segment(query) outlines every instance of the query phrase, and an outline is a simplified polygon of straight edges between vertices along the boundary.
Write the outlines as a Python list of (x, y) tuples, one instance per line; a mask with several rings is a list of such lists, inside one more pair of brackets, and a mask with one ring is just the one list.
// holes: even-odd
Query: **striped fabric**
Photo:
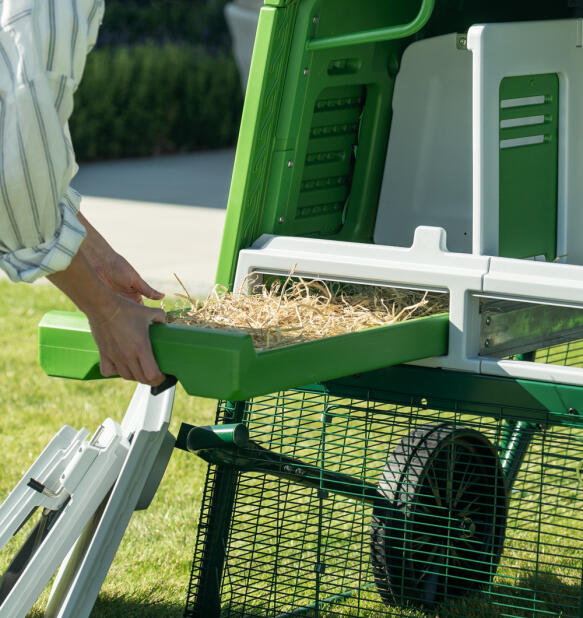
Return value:
[(104, 8), (104, 0), (0, 0), (0, 266), (12, 280), (30, 282), (40, 277), (66, 268), (84, 238), (85, 230), (77, 219), (80, 197), (69, 185), (77, 169), (67, 123), (73, 108), (73, 96), (83, 73), (87, 53), (95, 43)]

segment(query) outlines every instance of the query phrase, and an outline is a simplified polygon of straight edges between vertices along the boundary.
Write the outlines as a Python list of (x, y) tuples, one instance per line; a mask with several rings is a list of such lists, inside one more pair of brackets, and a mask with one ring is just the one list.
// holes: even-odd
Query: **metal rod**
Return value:
[(342, 473), (329, 471), (320, 467), (307, 464), (301, 460), (277, 453), (265, 448), (251, 440), (246, 449), (236, 449), (223, 447), (197, 451), (197, 455), (209, 463), (221, 466), (233, 466), (240, 472), (256, 472), (290, 480), (297, 484), (338, 494), (376, 506), (387, 502), (378, 491), (377, 486), (362, 479)]
[[(525, 456), (530, 445), (538, 428), (536, 424), (522, 421), (509, 421), (505, 423), (504, 433), (501, 442), (501, 463), (505, 476), (507, 488), (510, 489), (513, 485)], [(516, 359), (525, 361), (534, 362), (536, 353), (535, 351), (516, 355)]]
[[(331, 604), (335, 602), (344, 600), (352, 597), (354, 593), (362, 590), (366, 590), (375, 588), (375, 583), (369, 583), (360, 587), (358, 591), (350, 590), (342, 591), (327, 598), (319, 602), (319, 606), (322, 607), (327, 604)], [(285, 612), (277, 615), (275, 618), (291, 618), (295, 616), (300, 616), (306, 614), (315, 608), (316, 604), (312, 602), (312, 604), (299, 608), (293, 610), (289, 612)]]
[[(219, 618), (221, 611), (221, 601), (220, 594), (228, 535), (230, 528), (234, 503), (238, 473), (233, 467), (221, 467), (217, 469), (212, 496), (207, 534), (201, 559), (200, 576), (197, 594), (194, 604), (193, 615), (202, 618)], [(245, 401), (230, 403), (225, 420), (225, 426), (239, 423), (243, 420), (245, 412)]]
[(435, 0), (423, 0), (419, 13), (414, 20), (406, 24), (385, 27), (367, 31), (308, 40), (306, 46), (306, 51), (316, 51), (354, 45), (369, 43), (374, 43), (404, 38), (412, 35), (418, 32), (428, 21), (433, 11), (435, 4)]

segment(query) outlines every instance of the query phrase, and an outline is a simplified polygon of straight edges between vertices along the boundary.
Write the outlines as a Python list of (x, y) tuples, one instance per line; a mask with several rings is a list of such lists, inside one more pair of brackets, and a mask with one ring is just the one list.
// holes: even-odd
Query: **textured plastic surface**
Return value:
[(216, 282), (231, 286), (239, 250), (249, 246), (263, 233), (305, 236), (364, 242), (372, 239), (390, 121), (393, 86), (403, 42), (399, 41), (350, 45), (348, 40), (340, 48), (308, 50), (306, 41), (316, 41), (410, 23), (420, 14), (422, 2), (406, 0), (369, 3), (366, 10), (351, 0), (338, 0), (330, 4), (308, 0), (280, 7), (266, 6), (261, 9), (249, 79), (253, 86), (247, 90), (242, 119)]
[[(243, 400), (258, 395), (284, 389), (447, 353), (448, 327), (448, 315), (442, 314), (315, 341), (258, 352), (254, 349), (251, 337), (247, 334), (172, 325), (152, 325), (151, 338), (154, 353), (162, 371), (176, 376), (186, 391), (191, 395), (232, 400)], [(39, 328), (39, 342), (40, 364), (48, 375), (80, 379), (99, 378), (98, 353), (87, 322), (82, 315), (63, 312), (50, 312), (43, 319)]]

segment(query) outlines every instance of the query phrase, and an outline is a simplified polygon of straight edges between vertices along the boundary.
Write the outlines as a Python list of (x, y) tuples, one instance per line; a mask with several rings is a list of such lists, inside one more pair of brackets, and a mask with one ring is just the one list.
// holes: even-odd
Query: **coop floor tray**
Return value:
[[(151, 326), (151, 340), (155, 356), (162, 372), (175, 376), (190, 395), (231, 400), (244, 400), (260, 395), (439, 355), (447, 354), (448, 330), (448, 314), (439, 314), (314, 341), (267, 350), (256, 351), (249, 334), (168, 324)], [(48, 375), (85, 380), (100, 378), (98, 352), (86, 319), (82, 314), (54, 311), (45, 315), (39, 326), (39, 358), (41, 366)]]

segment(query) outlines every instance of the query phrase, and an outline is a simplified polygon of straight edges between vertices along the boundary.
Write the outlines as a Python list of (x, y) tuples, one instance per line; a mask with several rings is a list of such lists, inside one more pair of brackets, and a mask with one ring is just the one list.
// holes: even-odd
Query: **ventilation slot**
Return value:
[(531, 136), (519, 138), (500, 140), (500, 149), (541, 144), (545, 142), (545, 136), (541, 134), (542, 135)]
[(363, 86), (347, 86), (340, 88), (330, 88), (323, 91), (315, 103), (301, 182), (295, 219), (294, 233), (305, 236), (316, 235), (323, 237), (334, 235), (341, 229), (344, 210), (350, 193), (358, 140), (360, 121), (365, 99), (365, 90)]
[[(547, 113), (549, 108), (553, 103), (551, 95), (541, 95), (507, 98), (500, 100), (500, 148), (504, 149), (542, 144), (552, 138), (551, 132), (556, 126), (555, 119)], [(533, 78), (530, 82), (531, 88), (536, 82)]]

